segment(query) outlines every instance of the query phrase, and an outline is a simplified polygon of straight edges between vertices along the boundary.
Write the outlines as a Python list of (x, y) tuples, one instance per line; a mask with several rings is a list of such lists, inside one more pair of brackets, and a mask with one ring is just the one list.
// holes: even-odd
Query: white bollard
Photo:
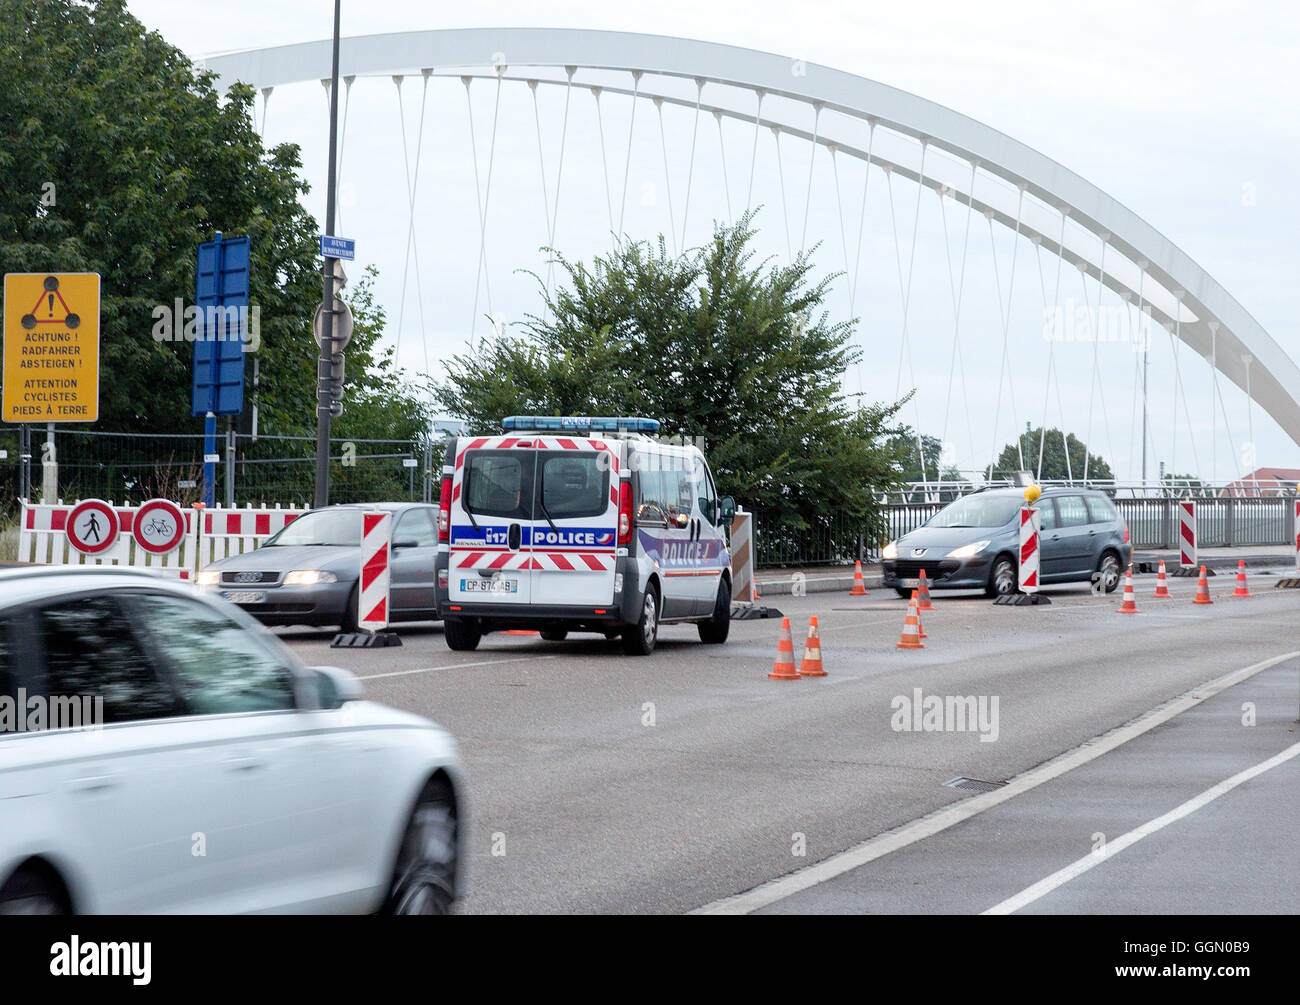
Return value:
[(358, 592), (358, 626), (362, 631), (379, 632), (388, 626), (390, 572), (389, 560), (392, 513), (375, 511), (363, 513), (360, 565), (360, 584)]

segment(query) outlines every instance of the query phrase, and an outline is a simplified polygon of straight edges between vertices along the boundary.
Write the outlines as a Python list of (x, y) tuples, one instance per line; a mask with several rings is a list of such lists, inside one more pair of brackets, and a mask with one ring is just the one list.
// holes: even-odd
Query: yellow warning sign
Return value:
[(4, 278), (3, 372), (3, 421), (17, 423), (92, 422), (98, 419), (100, 309), (100, 275), (92, 273), (58, 274), (7, 274)]

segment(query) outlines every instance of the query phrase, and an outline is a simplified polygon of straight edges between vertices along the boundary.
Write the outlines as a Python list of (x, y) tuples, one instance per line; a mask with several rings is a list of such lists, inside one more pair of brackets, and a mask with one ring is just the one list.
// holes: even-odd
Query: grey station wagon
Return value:
[[(926, 523), (886, 546), (883, 553), (884, 584), (906, 597), (917, 584), (922, 568), (932, 589), (983, 589), (990, 597), (1018, 592), (1019, 510), (1024, 504), (1023, 488), (988, 489), (962, 497), (933, 515)], [(1040, 574), (1041, 583), (1095, 582), (1108, 593), (1115, 589), (1132, 554), (1129, 531), (1113, 502), (1101, 491), (1072, 488), (1048, 488), (1034, 505), (1041, 515)]]

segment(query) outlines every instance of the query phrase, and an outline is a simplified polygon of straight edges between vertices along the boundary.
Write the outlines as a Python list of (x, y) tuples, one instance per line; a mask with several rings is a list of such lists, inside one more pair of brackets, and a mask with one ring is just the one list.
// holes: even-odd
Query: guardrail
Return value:
[[(1214, 494), (1214, 490), (1179, 484), (1159, 495), (1153, 487), (1112, 483), (1090, 483), (1089, 487), (1107, 491), (1127, 524), (1135, 549), (1175, 549), (1178, 545), (1177, 502), (1192, 501), (1197, 507), (1199, 547), (1296, 546), (1295, 496), (1286, 494), (1251, 497)], [(837, 518), (800, 530), (773, 526), (759, 515), (756, 520), (755, 547), (758, 568), (793, 567), (803, 565), (851, 565), (855, 560), (878, 561), (882, 545), (918, 527), (955, 498), (981, 487), (961, 483), (945, 483), (940, 494), (933, 482), (929, 486), (913, 485), (882, 498), (882, 516), (887, 529), (881, 541), (861, 522)], [(966, 492), (948, 491), (962, 484)]]

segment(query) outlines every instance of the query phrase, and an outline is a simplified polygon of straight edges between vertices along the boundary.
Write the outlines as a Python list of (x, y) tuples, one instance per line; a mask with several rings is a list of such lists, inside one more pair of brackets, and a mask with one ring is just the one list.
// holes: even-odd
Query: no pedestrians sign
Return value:
[(14, 423), (93, 422), (98, 418), (100, 307), (100, 275), (92, 273), (56, 274), (8, 274), (4, 276), (3, 421)]

